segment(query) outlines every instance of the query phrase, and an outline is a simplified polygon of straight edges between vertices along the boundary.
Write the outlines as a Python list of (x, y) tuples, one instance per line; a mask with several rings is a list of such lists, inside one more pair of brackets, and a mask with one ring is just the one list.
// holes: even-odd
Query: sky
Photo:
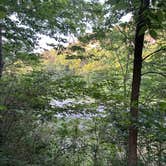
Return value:
[[(54, 47), (47, 45), (49, 44), (53, 44), (51, 43), (58, 44), (58, 42), (52, 38), (48, 37), (50, 36), (43, 35), (39, 35), (39, 36), (41, 39), (39, 41), (39, 47), (35, 48), (35, 52), (38, 52), (39, 53), (43, 51), (44, 50), (49, 50), (53, 48)], [(70, 43), (72, 43), (78, 40), (72, 35), (69, 36), (65, 37), (67, 39), (67, 43), (66, 43), (62, 45), (66, 46)], [(121, 22), (127, 22), (131, 19), (132, 15), (133, 14), (129, 13), (128, 14), (124, 16), (121, 18)]]
[(41, 52), (44, 50), (49, 50), (53, 48), (53, 46), (49, 46), (49, 44), (53, 44), (56, 45), (61, 44), (65, 46), (68, 46), (69, 43), (73, 43), (78, 40), (72, 35), (64, 37), (67, 41), (67, 43), (59, 43), (54, 39), (48, 36), (44, 35), (39, 35), (40, 38), (39, 43), (39, 47), (36, 47), (34, 52), (40, 53)]
[[(35, 53), (40, 53), (44, 51), (45, 50), (49, 50), (53, 48), (53, 46), (48, 45), (51, 44), (55, 44), (53, 45), (64, 44), (62, 45), (66, 46), (70, 43), (73, 43), (77, 41), (77, 38), (74, 37), (74, 35), (65, 36), (65, 38), (67, 41), (67, 43), (58, 43), (55, 39), (48, 37), (50, 36), (42, 35), (38, 35), (40, 38), (39, 42), (39, 46), (37, 46), (34, 50)], [(122, 17), (120, 21), (122, 22), (126, 22), (130, 21), (130, 20), (132, 16), (131, 12), (130, 14), (129, 12), (128, 14)], [(15, 16), (14, 14), (10, 16), (11, 19), (17, 21), (19, 21), (16, 16), (16, 14)], [(105, 1), (103, 0), (98, 0), (102, 3)], [(91, 31), (89, 30), (87, 30), (87, 33), (91, 33)]]

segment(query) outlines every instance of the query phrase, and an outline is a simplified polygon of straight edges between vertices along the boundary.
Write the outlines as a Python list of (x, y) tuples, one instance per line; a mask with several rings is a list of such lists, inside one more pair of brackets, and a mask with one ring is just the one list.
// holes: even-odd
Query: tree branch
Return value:
[(166, 77), (166, 74), (160, 72), (150, 71), (148, 72), (142, 73), (141, 77), (142, 76), (146, 74), (156, 74), (160, 75), (164, 77)]
[(144, 61), (149, 57), (161, 51), (162, 51), (166, 50), (166, 48), (164, 47), (161, 48), (149, 54), (142, 59), (142, 61)]

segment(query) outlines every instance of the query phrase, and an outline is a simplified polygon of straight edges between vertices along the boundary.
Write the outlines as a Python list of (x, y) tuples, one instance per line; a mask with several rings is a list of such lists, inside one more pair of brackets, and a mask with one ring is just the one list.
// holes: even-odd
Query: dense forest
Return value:
[[(166, 161), (166, 36), (166, 0), (161, 0), (0, 0), (0, 166), (166, 166)], [(48, 45), (50, 49), (42, 49), (39, 43), (43, 35), (56, 41)], [(72, 42), (68, 40), (71, 36), (73, 38)], [(40, 47), (40, 53), (36, 50)]]

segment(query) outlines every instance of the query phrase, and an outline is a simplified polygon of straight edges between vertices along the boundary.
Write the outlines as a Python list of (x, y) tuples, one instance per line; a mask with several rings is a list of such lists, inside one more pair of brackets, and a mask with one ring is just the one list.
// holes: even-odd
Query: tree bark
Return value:
[(141, 77), (142, 59), (142, 54), (144, 42), (144, 37), (145, 33), (144, 32), (140, 34), (140, 30), (145, 26), (145, 19), (143, 15), (143, 12), (148, 9), (150, 0), (141, 0), (140, 10), (139, 10), (137, 23), (136, 27), (135, 42), (134, 57), (133, 70), (132, 87), (130, 105), (130, 111), (131, 123), (129, 127), (129, 147), (128, 162), (128, 166), (137, 166), (137, 142), (138, 126), (137, 128), (138, 114), (138, 108), (139, 96), (141, 81)]
[(2, 45), (3, 44), (2, 41), (2, 28), (0, 26), (0, 79), (2, 77), (3, 67), (3, 58)]

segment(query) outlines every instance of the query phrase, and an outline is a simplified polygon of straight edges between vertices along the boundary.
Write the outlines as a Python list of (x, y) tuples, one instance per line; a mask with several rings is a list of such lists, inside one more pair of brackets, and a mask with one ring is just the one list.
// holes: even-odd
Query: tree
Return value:
[(3, 58), (1, 57), (3, 57), (2, 53), (3, 55), (2, 50), (2, 29), (0, 27), (0, 78), (2, 76), (3, 62)]
[[(158, 37), (157, 33), (163, 25), (162, 19), (163, 13), (162, 1), (138, 0), (132, 1), (126, 0), (112, 1), (108, 1), (101, 7), (95, 0), (94, 3), (88, 2), (86, 7), (80, 6), (79, 2), (85, 3), (82, 1), (65, 1), (69, 6), (62, 5), (62, 11), (59, 11), (60, 5), (55, 12), (51, 10), (62, 1), (52, 1), (42, 1), (38, 4), (39, 1), (16, 1), (20, 5), (18, 11), (14, 13), (15, 18), (9, 19), (13, 14), (6, 13), (5, 9), (0, 11), (0, 15), (3, 19), (3, 56), (9, 53), (14, 55), (18, 58), (15, 62), (5, 66), (5, 73), (0, 82), (0, 138), (0, 161), (1, 165), (72, 165), (127, 165), (131, 166), (142, 165), (156, 165), (160, 166), (165, 162), (164, 157), (164, 151), (165, 131), (164, 126), (165, 102), (164, 63), (165, 59), (162, 44), (165, 39), (163, 33), (159, 32), (162, 37)], [(52, 36), (57, 31), (60, 33), (74, 33), (76, 29), (78, 37), (85, 30), (84, 26), (88, 21), (92, 25), (93, 33), (79, 37), (83, 42), (78, 42), (62, 50), (53, 50), (45, 52), (43, 56), (38, 56), (41, 61), (37, 61), (36, 55), (29, 56), (30, 54), (23, 51), (32, 49), (35, 43), (29, 44), (28, 41), (32, 42), (37, 40), (36, 33), (44, 33)], [(120, 23), (119, 19), (128, 12), (132, 12), (134, 18), (130, 22)], [(28, 36), (24, 39), (23, 34), (29, 34), (32, 29), (33, 40)], [(73, 20), (79, 20), (81, 28), (75, 24)], [(46, 10), (48, 6), (52, 9), (46, 13), (40, 10)], [(29, 22), (22, 27), (23, 22), (29, 18)], [(33, 9), (35, 12), (29, 15), (29, 9)], [(153, 44), (147, 41), (147, 38), (155, 42)], [(91, 20), (90, 12), (92, 12), (94, 20)], [(25, 7), (25, 11), (20, 11), (21, 7)], [(20, 20), (23, 20), (22, 24), (17, 24)], [(34, 4), (29, 8), (24, 6)], [(76, 12), (83, 11), (81, 15)], [(30, 24), (35, 20), (36, 22), (32, 25)], [(32, 26), (38, 23), (36, 28)], [(13, 8), (10, 5), (7, 9)], [(18, 15), (25, 12), (25, 14)]]
[(144, 38), (145, 32), (141, 33), (142, 27), (143, 29), (146, 25), (146, 18), (144, 14), (148, 9), (149, 7), (150, 1), (148, 0), (142, 0), (141, 3), (138, 15), (137, 23), (136, 27), (135, 42), (134, 55), (133, 74), (132, 85), (131, 98), (130, 107), (131, 119), (131, 123), (129, 129), (129, 152), (128, 165), (131, 166), (136, 166), (137, 164), (137, 138), (138, 130), (137, 126), (138, 116), (138, 110), (139, 110), (138, 106), (139, 98), (139, 94), (141, 82), (141, 77), (142, 59), (142, 54), (144, 42)]
[[(165, 6), (165, 2), (158, 0), (153, 1), (152, 0), (151, 5), (149, 0), (133, 1), (118, 1), (116, 4), (116, 1), (109, 1), (109, 0), (105, 3), (112, 6), (110, 6), (110, 11), (114, 13), (112, 17), (110, 12), (110, 18), (108, 17), (108, 24), (111, 23), (110, 19), (111, 18), (113, 17), (114, 22), (116, 22), (124, 15), (130, 12), (132, 12), (134, 18), (136, 23), (135, 37), (134, 48), (134, 56), (133, 71), (132, 88), (131, 92), (130, 109), (130, 113), (131, 123), (129, 127), (129, 142), (128, 165), (131, 166), (136, 166), (137, 164), (137, 139), (138, 129), (137, 125), (138, 121), (138, 115), (139, 105), (138, 107), (140, 93), (139, 95), (141, 80), (141, 72), (143, 57), (142, 59), (142, 54), (144, 43), (144, 36), (147, 29), (153, 38), (156, 38), (157, 34), (155, 30), (158, 29), (162, 29), (164, 25), (164, 23), (163, 18), (165, 14), (163, 6)], [(136, 10), (139, 9), (139, 11)], [(158, 11), (161, 10), (160, 12)]]
[[(72, 0), (40, 0), (36, 1), (28, 0), (22, 1), (18, 0), (14, 1), (6, 0), (2, 0), (0, 3), (0, 10), (1, 8), (0, 17), (0, 75), (2, 75), (3, 66), (4, 62), (3, 63), (4, 54), (8, 54), (16, 56), (16, 53), (22, 51), (32, 51), (34, 47), (37, 43), (39, 38), (38, 34), (44, 34), (49, 36), (53, 38), (59, 42), (65, 42), (65, 39), (62, 38), (62, 34), (67, 35), (70, 33), (80, 34), (81, 32), (85, 31), (86, 23), (90, 16), (90, 11), (92, 4), (83, 0), (76, 1)], [(82, 13), (78, 14), (81, 9)], [(89, 7), (84, 9), (85, 6)]]

